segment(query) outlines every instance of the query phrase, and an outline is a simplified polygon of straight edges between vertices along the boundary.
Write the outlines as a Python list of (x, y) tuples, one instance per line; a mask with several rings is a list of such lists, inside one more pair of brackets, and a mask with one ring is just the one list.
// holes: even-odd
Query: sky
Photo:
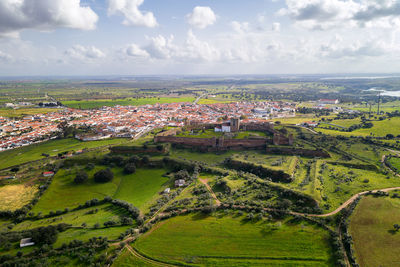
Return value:
[(181, 75), (268, 74), (369, 73), (397, 73), (400, 69), (400, 1), (394, 0), (180, 0), (0, 0), (0, 76), (14, 76), (127, 75), (152, 75), (175, 74)]

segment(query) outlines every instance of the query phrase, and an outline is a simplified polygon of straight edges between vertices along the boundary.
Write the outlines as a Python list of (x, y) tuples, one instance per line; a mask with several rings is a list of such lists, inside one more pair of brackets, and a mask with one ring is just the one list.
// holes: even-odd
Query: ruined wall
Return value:
[(273, 144), (276, 145), (293, 145), (293, 135), (291, 134), (288, 136), (284, 136), (283, 134), (279, 133), (275, 133), (273, 137)]
[(273, 123), (265, 122), (261, 123), (243, 123), (240, 125), (240, 129), (245, 131), (249, 130), (250, 131), (264, 131), (268, 132), (272, 134), (276, 133), (275, 129), (274, 131), (274, 127)]
[(223, 142), (223, 146), (226, 147), (234, 147), (238, 146), (249, 147), (262, 147), (266, 145), (266, 144), (271, 142), (270, 141), (269, 139), (225, 139)]
[(178, 144), (194, 146), (208, 146), (215, 147), (216, 145), (216, 139), (214, 138), (198, 138), (186, 137), (166, 136), (157, 136), (154, 138), (154, 142), (158, 143), (159, 142), (166, 142)]

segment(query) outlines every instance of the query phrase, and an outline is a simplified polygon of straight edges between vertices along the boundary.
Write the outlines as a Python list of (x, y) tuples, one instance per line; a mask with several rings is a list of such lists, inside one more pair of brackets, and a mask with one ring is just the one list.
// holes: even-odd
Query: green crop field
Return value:
[(121, 182), (116, 193), (115, 194), (114, 198), (127, 201), (131, 203), (135, 206), (142, 210), (148, 206), (158, 195), (158, 193), (164, 189), (164, 185), (169, 181), (168, 177), (161, 176), (167, 172), (165, 169), (137, 169), (134, 174), (126, 175), (121, 175)]
[(332, 253), (329, 241), (329, 233), (315, 226), (310, 225), (304, 222), (296, 223), (289, 220), (273, 222), (269, 221), (249, 222), (244, 220), (242, 216), (207, 216), (199, 214), (176, 217), (162, 222), (155, 226), (154, 230), (147, 233), (137, 240), (133, 245), (142, 253), (156, 259), (173, 263), (194, 263), (207, 265), (214, 264), (221, 266), (233, 266), (250, 261), (264, 264), (264, 261), (280, 265), (281, 263), (286, 265), (303, 262), (308, 266), (329, 266)]
[(395, 199), (387, 197), (377, 197), (367, 196), (362, 199), (356, 208), (350, 219), (350, 232), (353, 238), (356, 258), (360, 266), (398, 266), (400, 259), (400, 255), (396, 248), (400, 246), (400, 233), (393, 230), (393, 224), (400, 224), (400, 214), (398, 211), (400, 208), (400, 199)]
[(84, 142), (74, 139), (61, 139), (59, 140), (52, 140), (23, 147), (5, 151), (0, 152), (0, 169), (3, 169), (12, 166), (25, 163), (31, 161), (37, 160), (45, 158), (42, 154), (45, 153), (51, 156), (55, 156), (59, 153), (69, 151), (75, 151), (87, 148), (89, 149), (98, 147), (103, 146), (115, 144), (120, 144), (128, 141), (125, 139), (111, 139), (96, 141)]
[(114, 172), (114, 178), (111, 182), (105, 183), (98, 183), (94, 182), (93, 175), (95, 172), (106, 167), (97, 166), (96, 168), (88, 172), (89, 176), (89, 180), (82, 184), (75, 184), (73, 181), (76, 174), (76, 170), (68, 170), (60, 169), (54, 177), (52, 183), (38, 202), (33, 209), (34, 213), (40, 212), (45, 213), (50, 211), (61, 210), (65, 208), (73, 208), (84, 203), (88, 200), (95, 198), (102, 199), (106, 196), (113, 196), (117, 190), (121, 180), (122, 170), (115, 168), (111, 170)]
[(113, 100), (112, 99), (106, 100), (86, 100), (78, 101), (74, 100), (68, 101), (63, 101), (62, 103), (67, 106), (71, 108), (89, 109), (93, 108), (97, 108), (105, 106), (117, 106), (115, 105), (128, 106), (126, 105), (136, 106), (159, 103), (160, 104), (167, 103), (192, 102), (196, 99), (193, 97), (175, 97), (177, 98), (171, 97), (150, 97), (148, 98), (140, 98), (138, 99), (132, 98)]

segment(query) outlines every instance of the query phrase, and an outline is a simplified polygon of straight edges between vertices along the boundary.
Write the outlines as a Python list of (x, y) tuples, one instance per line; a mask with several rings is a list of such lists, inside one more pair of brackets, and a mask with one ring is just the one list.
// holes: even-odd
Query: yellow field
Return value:
[(13, 211), (18, 209), (29, 203), (33, 198), (38, 189), (37, 187), (21, 185), (7, 185), (0, 188), (0, 211), (9, 210)]
[(29, 115), (42, 114), (44, 114), (52, 112), (56, 112), (60, 109), (54, 108), (23, 108), (19, 109), (0, 109), (0, 116), (5, 117), (21, 117)]

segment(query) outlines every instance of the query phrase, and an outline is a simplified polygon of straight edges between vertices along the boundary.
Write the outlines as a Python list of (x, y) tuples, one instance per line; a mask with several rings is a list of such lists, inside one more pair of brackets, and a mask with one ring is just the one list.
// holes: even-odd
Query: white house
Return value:
[(35, 244), (32, 240), (32, 238), (23, 238), (25, 239), (21, 239), (20, 242), (20, 248), (34, 245)]
[(185, 185), (185, 180), (181, 179), (177, 180), (175, 182), (175, 187), (181, 187)]

